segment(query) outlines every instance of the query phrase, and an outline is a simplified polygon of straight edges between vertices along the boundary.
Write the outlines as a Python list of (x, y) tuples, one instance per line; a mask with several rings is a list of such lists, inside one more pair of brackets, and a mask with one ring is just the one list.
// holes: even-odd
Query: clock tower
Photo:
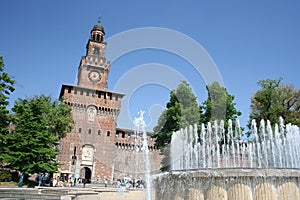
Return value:
[(108, 76), (110, 69), (110, 62), (106, 60), (105, 54), (106, 46), (104, 39), (105, 31), (99, 20), (93, 27), (90, 32), (90, 36), (86, 46), (86, 51), (85, 56), (82, 56), (78, 69), (77, 85), (62, 85), (60, 93), (60, 99), (72, 108), (72, 113), (75, 125), (72, 131), (65, 136), (60, 142), (58, 159), (61, 164), (60, 174), (74, 174), (75, 178), (83, 178), (89, 181), (102, 180), (111, 176), (114, 166), (116, 151), (115, 137), (117, 121), (121, 106), (121, 101), (124, 95), (119, 93), (113, 92), (108, 90)]
[[(105, 31), (100, 21), (92, 27), (86, 47), (85, 55), (81, 58), (78, 70), (77, 85), (71, 85), (63, 84), (60, 93), (60, 100), (72, 108), (72, 115), (75, 123), (74, 127), (65, 137), (60, 140), (59, 149), (59, 154), (57, 158), (61, 165), (59, 171), (59, 175), (63, 177), (73, 176), (78, 179), (85, 179), (89, 182), (97, 182), (105, 180), (113, 181), (115, 177), (120, 177), (130, 175), (133, 177), (139, 178), (144, 170), (145, 172), (143, 154), (141, 150), (142, 145), (142, 137), (133, 130), (116, 127), (118, 116), (120, 112), (122, 99), (124, 95), (119, 93), (113, 92), (108, 90), (108, 76), (110, 69), (110, 62), (106, 60), (105, 53), (107, 43), (104, 41)], [(155, 146), (150, 133), (147, 138), (150, 158), (153, 172), (160, 169), (161, 156)]]
[(86, 56), (83, 56), (80, 63), (78, 71), (78, 81), (77, 86), (101, 90), (107, 90), (108, 75), (110, 68), (110, 62), (107, 62), (105, 56), (106, 46), (106, 42), (104, 42), (104, 38), (105, 32), (102, 25), (99, 20), (94, 26), (90, 33), (90, 37), (86, 46)]

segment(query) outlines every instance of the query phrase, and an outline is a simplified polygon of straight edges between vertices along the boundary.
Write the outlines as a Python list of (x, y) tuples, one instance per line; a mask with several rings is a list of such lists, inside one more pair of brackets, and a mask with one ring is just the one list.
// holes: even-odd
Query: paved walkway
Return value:
[[(146, 200), (146, 190), (138, 189), (132, 189), (126, 190), (121, 188), (117, 188), (112, 185), (106, 187), (100, 184), (86, 184), (86, 188), (83, 188), (83, 184), (79, 184), (72, 187), (41, 187), (29, 188), (25, 187), (21, 188), (14, 186), (6, 187), (0, 186), (0, 199), (14, 199), (22, 197), (22, 199), (46, 199), (75, 200)], [(152, 200), (154, 200), (154, 195), (152, 195)]]

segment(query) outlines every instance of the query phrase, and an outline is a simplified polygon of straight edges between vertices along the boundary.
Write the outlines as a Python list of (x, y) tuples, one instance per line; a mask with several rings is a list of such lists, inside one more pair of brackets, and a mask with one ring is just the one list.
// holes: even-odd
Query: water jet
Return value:
[(202, 124), (199, 132), (197, 124), (173, 133), (170, 146), (171, 158), (171, 171), (157, 175), (155, 179), (156, 191), (156, 199), (171, 200), (179, 200), (183, 199), (198, 200), (241, 200), (300, 200), (300, 167), (299, 148), (300, 137), (299, 128), (290, 124), (284, 125), (282, 117), (279, 124), (272, 127), (269, 121), (260, 120), (260, 125), (258, 129), (255, 121), (252, 121), (251, 132), (251, 137), (244, 141), (240, 137), (241, 129), (237, 120), (235, 128), (232, 125), (232, 121), (229, 119), (227, 132), (225, 132), (224, 126), (224, 122), (209, 124), (206, 125)]

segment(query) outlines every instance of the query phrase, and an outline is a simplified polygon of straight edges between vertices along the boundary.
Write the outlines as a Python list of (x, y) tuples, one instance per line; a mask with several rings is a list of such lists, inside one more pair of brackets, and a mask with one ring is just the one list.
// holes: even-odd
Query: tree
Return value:
[(4, 155), (3, 154), (4, 161), (10, 165), (12, 169), (14, 169), (26, 174), (38, 172), (54, 172), (58, 169), (59, 165), (56, 159), (58, 152), (57, 147), (60, 137), (64, 137), (64, 135), (72, 129), (74, 123), (72, 117), (70, 107), (56, 100), (52, 102), (49, 96), (42, 95), (31, 98), (19, 99), (16, 101), (12, 110), (14, 112), (13, 119), (14, 130), (5, 136)]
[(254, 118), (258, 123), (261, 119), (268, 120), (272, 123), (271, 124), (279, 123), (279, 117), (283, 117), (286, 123), (291, 123), (300, 126), (300, 90), (296, 90), (293, 85), (288, 85), (281, 83), (282, 79), (281, 78), (277, 80), (268, 79), (259, 81), (258, 84), (261, 88), (252, 96), (251, 101), (251, 110), (249, 119), (248, 126), (251, 126), (251, 122)]
[(180, 128), (184, 128), (190, 125), (197, 123), (200, 115), (199, 112), (199, 107), (196, 96), (193, 94), (192, 90), (189, 85), (186, 81), (182, 81), (180, 85), (174, 90), (170, 92), (170, 99), (166, 106), (168, 109), (164, 110), (158, 120), (158, 124), (154, 127), (153, 132), (154, 130), (154, 136), (157, 147), (161, 150), (161, 153), (165, 156), (162, 162), (162, 166), (161, 170), (165, 171), (169, 169), (170, 160), (169, 153), (169, 146), (173, 132), (179, 130)]
[(201, 116), (200, 119), (200, 123), (202, 123), (206, 124), (209, 122), (224, 120), (225, 131), (226, 130), (227, 131), (228, 124), (228, 120), (231, 119), (233, 123), (233, 126), (235, 126), (235, 122), (237, 118), (237, 117), (241, 115), (241, 112), (236, 109), (236, 103), (234, 103), (234, 96), (229, 94), (226, 89), (226, 88), (222, 86), (217, 82), (213, 82), (213, 83), (207, 85), (206, 87), (208, 94), (208, 98), (204, 101), (200, 107)]
[(170, 94), (170, 99), (166, 106), (167, 109), (163, 111), (161, 115), (158, 120), (158, 124), (155, 126), (153, 130), (155, 134), (156, 141), (156, 145), (160, 148), (165, 146), (169, 144), (171, 140), (172, 133), (175, 131), (179, 130), (180, 124), (180, 120), (181, 110), (180, 105), (176, 96), (175, 91), (171, 91)]
[(9, 104), (8, 99), (10, 94), (14, 91), (14, 79), (13, 81), (5, 71), (4, 73), (4, 65), (3, 58), (4, 57), (0, 56), (0, 163), (3, 161), (2, 157), (3, 153), (4, 139), (4, 137), (8, 130), (9, 122), (9, 110), (8, 112), (7, 107)]
[(280, 113), (281, 116), (281, 118), (282, 116), (286, 123), (290, 123), (296, 125), (300, 127), (300, 89), (297, 90), (291, 83), (291, 85), (287, 85), (283, 84), (280, 88), (279, 86), (278, 92), (280, 97), (280, 104), (282, 105), (282, 109)]

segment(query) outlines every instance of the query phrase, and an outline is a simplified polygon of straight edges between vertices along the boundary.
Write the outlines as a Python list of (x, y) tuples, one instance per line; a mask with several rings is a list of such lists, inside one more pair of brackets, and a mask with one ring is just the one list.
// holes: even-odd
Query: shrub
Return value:
[(11, 181), (12, 177), (12, 176), (10, 172), (11, 171), (5, 170), (0, 170), (0, 182), (6, 182)]

